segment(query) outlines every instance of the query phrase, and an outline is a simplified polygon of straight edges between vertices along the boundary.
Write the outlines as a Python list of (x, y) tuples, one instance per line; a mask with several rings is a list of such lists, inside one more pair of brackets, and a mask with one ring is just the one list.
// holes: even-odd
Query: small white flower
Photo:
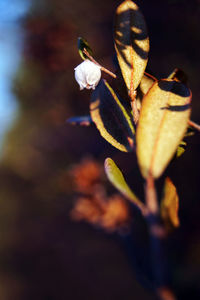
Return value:
[(95, 89), (95, 88), (99, 82), (101, 77), (101, 67), (97, 65), (91, 61), (87, 59), (84, 61), (75, 68), (75, 78), (79, 85), (81, 90), (85, 88), (88, 89)]

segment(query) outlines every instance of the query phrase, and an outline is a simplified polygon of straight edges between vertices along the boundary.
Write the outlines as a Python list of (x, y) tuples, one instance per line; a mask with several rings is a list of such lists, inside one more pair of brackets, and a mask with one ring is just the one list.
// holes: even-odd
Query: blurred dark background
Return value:
[[(88, 40), (94, 51), (96, 60), (114, 72), (114, 51), (112, 35), (113, 18), (115, 10), (120, 1), (106, 1), (88, 0), (76, 2), (72, 0), (16, 0), (10, 1), (0, 0), (0, 157), (1, 161), (0, 174), (0, 297), (4, 300), (52, 300), (77, 299), (88, 300), (155, 299), (153, 292), (138, 282), (134, 259), (140, 253), (139, 265), (144, 263), (149, 251), (144, 222), (136, 211), (132, 208), (132, 232), (126, 234), (110, 233), (85, 222), (74, 222), (69, 216), (76, 200), (69, 170), (83, 159), (89, 156), (102, 165), (107, 156), (112, 157), (122, 169), (129, 183), (138, 195), (143, 196), (143, 181), (139, 173), (134, 153), (130, 154), (121, 153), (102, 139), (94, 126), (88, 127), (71, 126), (65, 122), (70, 116), (87, 114), (89, 109), (90, 90), (80, 91), (74, 77), (74, 69), (81, 61), (77, 49), (77, 37), (82, 36)], [(177, 66), (185, 71), (189, 79), (189, 85), (193, 93), (192, 120), (200, 123), (200, 88), (199, 79), (200, 61), (199, 57), (200, 45), (200, 0), (149, 0), (137, 1), (144, 14), (148, 25), (151, 45), (148, 67), (149, 72), (160, 78), (167, 77)], [(197, 132), (193, 137), (189, 138), (186, 152), (180, 159), (172, 163), (166, 172), (176, 185), (180, 198), (180, 228), (172, 233), (169, 239), (168, 251), (171, 276), (170, 283), (179, 299), (200, 299), (200, 203), (199, 198), (200, 136)], [(157, 184), (159, 190), (163, 183), (162, 177)]]

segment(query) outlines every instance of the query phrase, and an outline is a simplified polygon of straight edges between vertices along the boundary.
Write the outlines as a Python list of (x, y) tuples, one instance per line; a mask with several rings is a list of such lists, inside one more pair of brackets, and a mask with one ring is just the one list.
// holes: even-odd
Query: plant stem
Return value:
[(154, 180), (151, 174), (147, 177), (145, 189), (146, 203), (147, 207), (152, 215), (157, 215), (159, 210), (157, 196), (155, 188), (155, 185)]
[(83, 52), (92, 62), (101, 67), (101, 70), (106, 73), (110, 75), (111, 77), (116, 78), (117, 76), (112, 72), (102, 66), (90, 55), (88, 51), (84, 48)]
[(200, 131), (200, 125), (190, 120), (188, 122), (189, 126), (190, 126), (199, 131)]
[(131, 104), (133, 115), (133, 119), (135, 124), (137, 124), (137, 123), (139, 119), (139, 112), (137, 106), (136, 97), (137, 93), (135, 89), (134, 91), (131, 87), (130, 92)]
[(152, 79), (152, 80), (157, 81), (158, 81), (157, 78), (150, 74), (146, 72), (144, 72), (144, 74)]
[(154, 179), (150, 173), (146, 181), (145, 190), (146, 205), (149, 212), (150, 213), (146, 216), (146, 220), (149, 231), (150, 243), (151, 257), (151, 261), (155, 287), (157, 295), (160, 300), (176, 300), (176, 298), (172, 291), (169, 288), (167, 283), (168, 273), (167, 255), (165, 250), (167, 233), (160, 219), (159, 212), (159, 208), (155, 186)]

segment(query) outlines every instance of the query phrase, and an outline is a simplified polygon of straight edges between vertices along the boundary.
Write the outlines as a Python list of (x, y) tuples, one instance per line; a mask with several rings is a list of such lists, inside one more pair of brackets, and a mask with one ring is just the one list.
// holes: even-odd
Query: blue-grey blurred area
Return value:
[[(0, 0), (0, 244), (0, 300), (123, 300), (150, 300), (156, 299), (151, 284), (146, 284), (152, 273), (148, 263), (149, 253), (148, 237), (145, 223), (137, 210), (130, 206), (132, 217), (132, 231), (123, 235), (109, 234), (102, 229), (83, 222), (75, 222), (70, 218), (70, 213), (79, 194), (74, 192), (73, 182), (69, 170), (87, 156), (92, 157), (103, 166), (105, 157), (112, 157), (123, 171), (129, 184), (140, 198), (144, 199), (144, 182), (139, 172), (135, 153), (122, 153), (103, 140), (94, 125), (86, 127), (68, 125), (66, 119), (77, 115), (82, 116), (88, 114), (91, 91), (86, 90), (80, 91), (74, 77), (74, 68), (82, 61), (77, 50), (77, 39), (80, 35), (88, 41), (93, 50), (95, 59), (115, 73), (115, 52), (113, 44), (113, 18), (116, 7), (121, 1), (109, 0), (105, 1), (93, 0), (78, 1), (70, 0)], [(192, 116), (193, 121), (200, 122), (200, 91), (199, 78), (200, 62), (199, 58), (200, 42), (200, 0), (147, 0), (138, 2), (145, 16), (149, 32), (151, 48), (149, 58), (148, 71), (159, 78), (165, 78), (177, 67), (183, 69), (189, 79), (189, 85), (193, 93)], [(187, 148), (183, 156), (173, 161), (163, 177), (156, 184), (161, 198), (164, 178), (168, 175), (177, 187), (180, 199), (180, 227), (170, 235), (167, 249), (169, 258), (169, 283), (173, 288), (179, 299), (200, 299), (200, 203), (199, 199), (200, 135), (197, 133), (187, 139)], [(110, 194), (117, 191), (104, 179)], [(106, 78), (112, 86), (114, 82), (106, 74)]]
[(24, 31), (19, 21), (24, 17), (27, 12), (30, 5), (30, 0), (17, 0), (11, 1), (1, 0), (0, 3), (0, 155), (3, 144), (3, 139), (7, 131), (11, 128), (12, 124), (16, 117), (18, 110), (18, 105), (17, 100), (15, 96), (12, 91), (12, 80), (15, 75), (16, 71), (19, 66), (21, 60), (21, 56), (23, 48), (23, 41)]

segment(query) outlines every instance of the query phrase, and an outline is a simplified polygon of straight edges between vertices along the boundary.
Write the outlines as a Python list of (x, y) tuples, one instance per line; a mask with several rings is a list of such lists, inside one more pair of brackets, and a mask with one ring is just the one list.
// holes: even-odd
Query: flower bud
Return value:
[(101, 77), (101, 67), (97, 65), (91, 61), (87, 59), (84, 61), (75, 68), (75, 78), (79, 85), (81, 90), (85, 88), (90, 89), (95, 89), (95, 88), (99, 82)]

